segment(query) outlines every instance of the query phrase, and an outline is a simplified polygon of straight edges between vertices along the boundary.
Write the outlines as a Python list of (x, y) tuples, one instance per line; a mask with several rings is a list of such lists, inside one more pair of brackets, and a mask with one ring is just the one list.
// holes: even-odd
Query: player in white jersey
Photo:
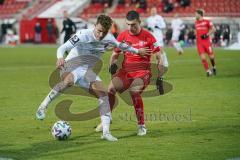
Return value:
[[(56, 65), (60, 70), (60, 74), (62, 81), (55, 85), (40, 105), (37, 111), (36, 115), (37, 119), (42, 120), (45, 118), (45, 114), (47, 107), (53, 99), (55, 99), (62, 92), (73, 85), (76, 85), (86, 89), (88, 91), (98, 97), (100, 114), (103, 127), (103, 132), (102, 139), (105, 139), (109, 141), (117, 141), (117, 138), (111, 135), (109, 129), (110, 125), (111, 115), (107, 93), (107, 92), (100, 78), (94, 73), (92, 69), (99, 59), (100, 60), (102, 55), (106, 50), (110, 46), (121, 48), (123, 50), (127, 50), (135, 54), (146, 55), (151, 53), (150, 49), (143, 48), (139, 49), (134, 48), (124, 43), (119, 43), (112, 35), (108, 33), (112, 23), (112, 19), (108, 16), (104, 15), (100, 15), (97, 19), (96, 26), (92, 29), (88, 29), (79, 31), (65, 43), (58, 48), (57, 53), (57, 57), (58, 59)], [(67, 57), (64, 59), (63, 54), (64, 56), (65, 51), (70, 51)]]
[(166, 24), (162, 16), (161, 16), (157, 14), (157, 10), (154, 6), (152, 9), (151, 7), (151, 16), (147, 18), (146, 23), (147, 23), (147, 27), (152, 33), (155, 38), (158, 42), (161, 48), (161, 51), (160, 51), (162, 54), (163, 65), (165, 69), (165, 72), (167, 69), (169, 64), (167, 58), (166, 53), (163, 49), (164, 45), (163, 36), (163, 31), (166, 27)]
[(172, 32), (172, 37), (171, 41), (173, 45), (176, 49), (178, 51), (179, 55), (183, 54), (183, 50), (179, 42), (179, 38), (181, 31), (181, 30), (185, 28), (185, 25), (184, 25), (182, 20), (178, 17), (178, 14), (175, 14), (174, 18), (171, 23), (171, 26), (173, 33)]

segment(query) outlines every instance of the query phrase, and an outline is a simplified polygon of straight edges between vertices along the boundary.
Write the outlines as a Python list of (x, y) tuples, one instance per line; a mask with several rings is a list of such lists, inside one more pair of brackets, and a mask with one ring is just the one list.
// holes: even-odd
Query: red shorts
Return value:
[(112, 77), (118, 77), (122, 80), (123, 84), (123, 90), (119, 91), (122, 92), (128, 89), (132, 83), (134, 79), (138, 78), (142, 79), (144, 83), (143, 90), (147, 87), (150, 82), (151, 74), (152, 73), (148, 70), (142, 70), (131, 72), (126, 72), (125, 70), (121, 69)]
[(197, 47), (199, 55), (206, 53), (210, 56), (211, 55), (213, 55), (213, 51), (212, 48), (211, 43), (197, 43)]

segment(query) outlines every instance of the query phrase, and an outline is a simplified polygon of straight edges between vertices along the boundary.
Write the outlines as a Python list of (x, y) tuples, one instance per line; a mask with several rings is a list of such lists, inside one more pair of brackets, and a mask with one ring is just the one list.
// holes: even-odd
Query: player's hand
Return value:
[(150, 48), (146, 47), (145, 48), (141, 48), (138, 50), (138, 54), (141, 56), (146, 56), (151, 55), (152, 51)]
[(64, 62), (65, 62), (64, 58), (59, 58), (56, 63), (56, 67), (60, 69), (63, 65), (64, 67)]
[(160, 95), (163, 95), (164, 93), (163, 80), (163, 78), (159, 77), (158, 77), (156, 82), (156, 86), (159, 91)]
[(200, 37), (203, 39), (207, 39), (209, 36), (206, 34), (204, 34)]
[(118, 68), (117, 64), (113, 63), (112, 63), (109, 68), (109, 73), (111, 73), (111, 75), (114, 75), (116, 72)]

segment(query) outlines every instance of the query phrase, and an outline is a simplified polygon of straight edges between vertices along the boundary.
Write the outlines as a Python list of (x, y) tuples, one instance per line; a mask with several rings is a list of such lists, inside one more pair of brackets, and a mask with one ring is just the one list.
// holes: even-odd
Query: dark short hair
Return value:
[(96, 24), (100, 24), (107, 30), (109, 30), (112, 25), (113, 21), (112, 21), (111, 17), (110, 17), (106, 15), (100, 15), (97, 17), (97, 21)]
[(204, 15), (204, 10), (202, 9), (196, 9), (196, 13), (197, 13), (202, 16)]
[(132, 10), (127, 13), (126, 18), (127, 20), (131, 21), (136, 19), (136, 20), (140, 21), (140, 17), (138, 12), (133, 10)]

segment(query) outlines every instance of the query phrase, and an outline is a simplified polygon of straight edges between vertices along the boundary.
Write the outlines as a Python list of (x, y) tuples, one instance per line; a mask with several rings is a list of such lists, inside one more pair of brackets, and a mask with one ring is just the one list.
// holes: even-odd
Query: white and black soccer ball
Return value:
[(60, 120), (61, 121), (57, 121), (53, 126), (51, 131), (52, 133), (52, 135), (55, 139), (60, 140), (65, 140), (69, 138), (71, 134), (72, 131), (70, 126), (68, 122)]

